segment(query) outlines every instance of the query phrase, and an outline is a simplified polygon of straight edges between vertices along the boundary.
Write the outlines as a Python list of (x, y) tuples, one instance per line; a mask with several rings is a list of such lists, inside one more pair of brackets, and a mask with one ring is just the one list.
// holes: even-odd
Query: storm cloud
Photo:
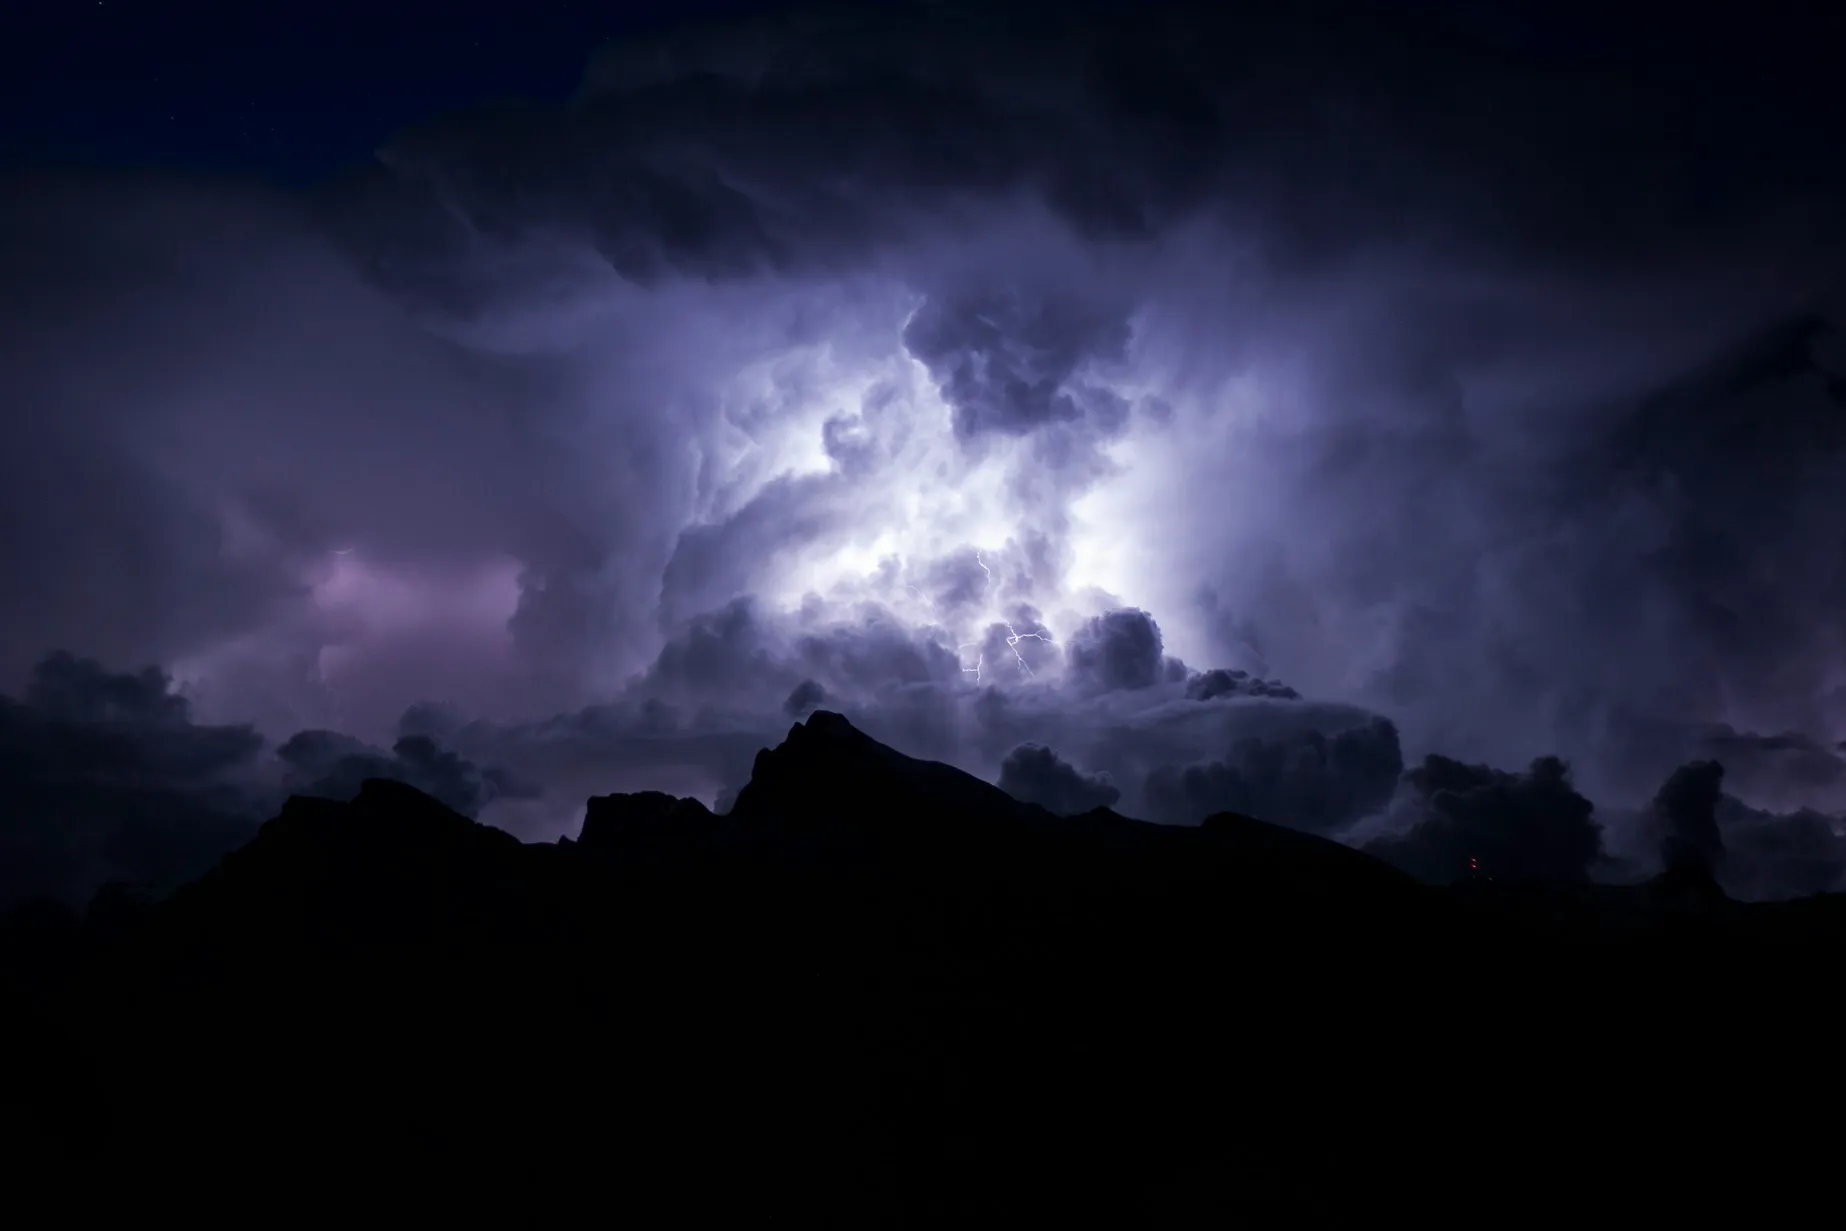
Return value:
[(1036, 744), (1021, 744), (1002, 760), (997, 785), (1017, 799), (1038, 805), (1060, 815), (1074, 815), (1111, 806), (1119, 800), (1121, 793), (1106, 774), (1086, 774), (1060, 757), (1051, 749)]
[(491, 767), (483, 769), (440, 745), (427, 734), (405, 734), (396, 741), (389, 753), (335, 732), (310, 730), (296, 733), (276, 749), (276, 755), (287, 767), (283, 782), (291, 793), (347, 801), (355, 798), (366, 779), (381, 778), (403, 782), (418, 788), (461, 814), (473, 817), (496, 798), (529, 799), (542, 795), (542, 789), (506, 771)]
[(38, 663), (22, 699), (0, 698), (0, 905), (32, 897), (51, 897), (80, 904), (107, 880), (130, 882), (140, 889), (165, 890), (208, 869), (227, 850), (252, 837), (266, 809), (281, 800), (256, 788), (254, 777), (265, 740), (251, 727), (195, 724), (186, 701), (170, 693), (168, 680), (157, 670), (114, 674), (93, 661), (60, 652)]
[(1476, 876), (1517, 883), (1564, 886), (1587, 883), (1603, 854), (1602, 832), (1593, 803), (1574, 788), (1568, 766), (1555, 757), (1538, 758), (1523, 773), (1512, 773), (1432, 755), (1407, 774), (1400, 809), (1409, 819), (1408, 831), (1371, 840), (1365, 848), (1428, 882), (1446, 884)]
[(1147, 777), (1146, 805), (1159, 819), (1193, 823), (1215, 812), (1230, 811), (1313, 832), (1332, 833), (1381, 810), (1392, 797), (1404, 767), (1398, 733), (1389, 720), (1374, 717), (1354, 726), (1329, 733), (1309, 726), (1271, 737), (1245, 736), (1232, 742), (1225, 757), (1188, 764), (1159, 766)]
[[(0, 686), (28, 696), (18, 731), (91, 730), (92, 719), (56, 718), (39, 662), (60, 646), (112, 666), (161, 663), (188, 715), (118, 720), (201, 751), (260, 733), (284, 755), (238, 754), (289, 789), (400, 775), (529, 836), (572, 831), (588, 795), (653, 787), (718, 800), (798, 715), (824, 703), (893, 745), (994, 778), (1029, 743), (1109, 780), (1123, 811), (1186, 823), (1226, 808), (1365, 842), (1392, 825), (1397, 858), (1440, 875), (1478, 848), (1544, 879), (1586, 875), (1607, 844), (1642, 851), (1648, 800), (1678, 765), (1721, 759), (1740, 808), (1805, 819), (1726, 830), (1727, 862), (1758, 836), (1751, 892), (1824, 880), (1826, 817), (1846, 807), (1846, 641), (1846, 388), (1839, 169), (1817, 79), (1790, 67), (1766, 90), (1609, 23), (1636, 68), (1620, 80), (1444, 7), (1313, 6), (1281, 19), (1137, 8), (878, 5), (691, 26), (597, 52), (574, 101), (439, 115), (385, 143), (374, 162), (305, 195), (179, 176), (35, 173), (0, 193), (0, 349), (13, 407), (0, 426)], [(239, 765), (157, 779), (191, 799)]]
[(172, 679), (156, 668), (121, 673), (64, 651), (38, 662), (21, 699), (0, 696), (0, 907), (39, 897), (81, 905), (106, 883), (119, 882), (139, 892), (164, 892), (204, 872), (231, 850), (249, 840), (291, 792), (350, 801), (367, 778), (388, 778), (412, 784), (470, 816), (495, 799), (530, 800), (542, 793), (538, 785), (497, 767), (479, 768), (426, 733), (405, 733), (388, 753), (336, 732), (300, 731), (272, 751), (262, 734), (249, 725), (202, 725)]
[(1725, 849), (1717, 818), (1717, 808), (1722, 796), (1723, 766), (1714, 761), (1697, 761), (1675, 769), (1657, 793), (1653, 802), (1653, 813), (1661, 835), (1661, 863), (1670, 869), (1688, 865), (1712, 875), (1721, 865)]

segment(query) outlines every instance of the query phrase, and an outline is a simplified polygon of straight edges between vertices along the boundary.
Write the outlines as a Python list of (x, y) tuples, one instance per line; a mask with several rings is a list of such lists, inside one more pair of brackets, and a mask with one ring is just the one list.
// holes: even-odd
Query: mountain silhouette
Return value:
[[(1474, 1215), (1723, 1209), (1720, 1180), (1762, 1155), (1788, 1173), (1832, 1140), (1798, 1127), (1834, 1068), (1817, 1034), (1846, 930), (1838, 899), (1757, 906), (1678, 884), (1551, 894), (1481, 883), (1434, 890), (1349, 847), (1226, 813), (1191, 828), (1148, 825), (1103, 809), (1063, 819), (950, 767), (901, 755), (829, 712), (816, 712), (758, 760), (728, 814), (657, 792), (592, 798), (579, 839), (534, 845), (470, 820), (401, 782), (369, 780), (348, 804), (299, 797), (205, 876), (155, 904), (112, 890), (80, 920), (47, 907), (12, 912), (0, 934), (19, 1079), (9, 1087), (7, 1156), (70, 1191), (132, 1193), (145, 1208), (205, 1191), (270, 1193), (265, 1199), (477, 1213), (502, 1200), (530, 1219), (587, 1209), (612, 1216), (872, 1226), (1082, 1218), (1160, 1225), (1394, 1215), (1440, 1207)], [(1758, 1214), (1795, 1190), (1738, 1194)]]

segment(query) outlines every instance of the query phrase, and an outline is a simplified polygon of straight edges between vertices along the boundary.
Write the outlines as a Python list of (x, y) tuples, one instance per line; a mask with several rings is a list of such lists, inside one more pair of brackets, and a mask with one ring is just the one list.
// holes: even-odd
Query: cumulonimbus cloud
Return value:
[[(726, 25), (608, 48), (573, 103), (442, 116), (389, 142), (376, 163), (308, 198), (173, 177), (18, 178), (4, 196), (1, 354), (19, 409), (1, 428), (0, 665), (16, 691), (49, 648), (171, 670), (204, 725), (256, 724), (278, 747), (298, 731), (339, 730), (378, 756), (444, 711), (442, 749), (546, 785), (481, 799), (482, 814), (535, 833), (567, 830), (581, 796), (648, 785), (718, 798), (797, 711), (827, 701), (882, 738), (992, 777), (1027, 742), (1111, 780), (1123, 809), (1180, 821), (1229, 805), (1328, 832), (1414, 804), (1426, 844), (1491, 812), (1555, 753), (1608, 828), (1688, 760), (1723, 759), (1740, 808), (1846, 810), (1835, 746), (1846, 733), (1842, 487), (1839, 176), (1792, 137), (1784, 158), (1698, 123), (1711, 107), (1772, 108), (1707, 73), (1696, 96), (1664, 60), (1619, 89), (1484, 34), (1324, 10), (1298, 20), (993, 12), (886, 6)], [(1435, 753), (1490, 776), (1425, 800), (1396, 775)]]

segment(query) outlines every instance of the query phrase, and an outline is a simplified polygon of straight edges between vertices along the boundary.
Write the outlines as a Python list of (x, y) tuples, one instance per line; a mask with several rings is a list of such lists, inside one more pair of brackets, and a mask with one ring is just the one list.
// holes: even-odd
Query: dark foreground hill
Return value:
[(156, 907), (104, 894), (81, 924), (53, 910), (16, 912), (3, 934), (11, 1050), (6, 1157), (28, 1179), (56, 1181), (61, 1212), (197, 1210), (227, 1200), (263, 1222), (311, 1207), (449, 1217), (512, 1207), (524, 1217), (928, 1225), (1084, 1218), (1140, 1226), (1362, 1218), (1769, 1213), (1826, 1183), (1839, 1142), (1835, 1042), (1846, 912), (1838, 900), (1743, 907), (1694, 882), (1588, 896), (1428, 889), (1355, 851), (1227, 814), (1193, 830), (1148, 826), (1105, 811), (1059, 819), (947, 767), (907, 759), (823, 712), (763, 754), (731, 814), (652, 794), (593, 799), (580, 841), (527, 846), (393, 782), (371, 781), (350, 805), (298, 798), (217, 869)]

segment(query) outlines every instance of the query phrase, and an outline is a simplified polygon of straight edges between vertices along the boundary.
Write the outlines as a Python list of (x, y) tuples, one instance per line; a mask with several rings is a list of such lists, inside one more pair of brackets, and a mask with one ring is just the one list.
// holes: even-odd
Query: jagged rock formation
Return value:
[(721, 827), (718, 819), (699, 801), (652, 791), (591, 797), (578, 840), (585, 850), (633, 855), (654, 853), (669, 849), (692, 849), (713, 839)]
[[(1838, 901), (1747, 907), (1684, 885), (1562, 895), (1428, 887), (1341, 845), (1227, 814), (1194, 829), (1145, 825), (1104, 809), (1061, 819), (955, 770), (880, 746), (837, 714), (818, 711), (758, 762), (727, 816), (657, 792), (594, 798), (578, 841), (525, 845), (398, 783), (372, 780), (349, 805), (299, 798), (212, 872), (160, 904), (101, 898), (88, 920), (20, 911), (0, 931), (10, 1017), (30, 1050), (6, 1148), (47, 1176), (64, 1167), (141, 1198), (213, 1180), (371, 1203), (388, 1191), (477, 1210), (491, 1195), (516, 1199), (528, 1219), (582, 1200), (614, 1215), (656, 1211), (863, 1226), (1073, 1218), (1156, 1226), (1178, 1209), (1273, 1219), (1387, 1217), (1425, 1208), (1432, 1192), (1476, 1210), (1602, 1209), (1622, 1193), (1661, 1208), (1717, 1209), (1714, 1192), (1676, 1188), (1706, 1150), (1778, 1150), (1777, 1092), (1800, 1089), (1786, 1032), (1826, 998), (1822, 975), (1846, 932)], [(1758, 1117), (1741, 1145), (1716, 1127), (1744, 1113)], [(1725, 1065), (1751, 1065), (1750, 1083), (1700, 1080)], [(1595, 1134), (1605, 1119), (1622, 1123), (1618, 1160)]]

